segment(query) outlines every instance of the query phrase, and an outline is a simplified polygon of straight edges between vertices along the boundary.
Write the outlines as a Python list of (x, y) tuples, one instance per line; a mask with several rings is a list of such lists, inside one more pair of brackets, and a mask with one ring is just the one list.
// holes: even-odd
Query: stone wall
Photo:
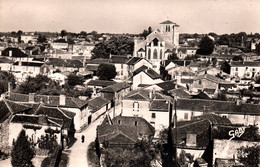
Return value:
[(2, 123), (0, 125), (0, 149), (2, 152), (9, 153), (11, 149), (8, 145), (9, 137), (9, 119), (7, 119)]

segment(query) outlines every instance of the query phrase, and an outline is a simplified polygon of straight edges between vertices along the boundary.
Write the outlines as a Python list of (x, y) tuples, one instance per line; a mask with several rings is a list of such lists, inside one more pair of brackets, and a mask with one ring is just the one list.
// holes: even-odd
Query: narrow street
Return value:
[[(96, 136), (96, 127), (101, 124), (104, 118), (104, 115), (103, 115), (95, 121), (88, 127), (85, 130), (80, 133), (76, 133), (75, 136), (77, 139), (77, 140), (72, 147), (67, 150), (70, 150), (71, 152), (69, 155), (69, 162), (68, 167), (87, 167), (88, 165), (87, 155), (87, 151), (89, 144), (95, 140)], [(85, 137), (85, 141), (83, 144), (81, 141), (81, 136), (84, 135)]]

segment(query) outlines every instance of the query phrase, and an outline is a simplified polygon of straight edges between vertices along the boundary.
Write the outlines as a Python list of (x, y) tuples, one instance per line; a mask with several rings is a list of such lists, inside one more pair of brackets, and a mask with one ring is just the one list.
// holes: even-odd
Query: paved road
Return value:
[[(90, 143), (94, 141), (96, 137), (96, 127), (101, 124), (104, 118), (104, 116), (102, 116), (94, 122), (88, 127), (83, 131), (80, 133), (76, 133), (75, 136), (77, 139), (77, 140), (71, 148), (69, 149), (71, 152), (69, 155), (69, 162), (68, 167), (88, 167), (87, 152), (88, 147)], [(81, 136), (84, 135), (85, 137), (85, 141), (83, 144), (81, 141)]]

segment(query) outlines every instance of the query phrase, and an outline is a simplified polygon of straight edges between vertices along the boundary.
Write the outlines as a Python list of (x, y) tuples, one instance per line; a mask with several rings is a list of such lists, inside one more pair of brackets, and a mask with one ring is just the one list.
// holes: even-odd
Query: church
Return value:
[(153, 65), (153, 69), (155, 69), (155, 71), (158, 71), (160, 67), (160, 62), (164, 60), (167, 60), (169, 55), (171, 55), (173, 49), (177, 49), (179, 45), (179, 25), (176, 24), (171, 21), (168, 20), (161, 23), (160, 24), (160, 30), (158, 29), (154, 30), (152, 33), (147, 36), (145, 40), (139, 40), (135, 39), (134, 44), (134, 51), (133, 56), (136, 57), (140, 57), (145, 58), (150, 61)]

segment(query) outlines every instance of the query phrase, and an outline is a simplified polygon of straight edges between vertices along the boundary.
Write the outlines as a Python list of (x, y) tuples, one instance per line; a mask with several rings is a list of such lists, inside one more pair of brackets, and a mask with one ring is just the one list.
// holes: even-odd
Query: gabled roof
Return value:
[(47, 63), (46, 64), (55, 66), (64, 67), (68, 67), (79, 68), (83, 67), (83, 62), (79, 61), (81, 60), (67, 59), (51, 58), (47, 61)]
[(29, 114), (31, 115), (25, 114), (16, 114), (11, 120), (12, 123), (20, 123), (25, 124), (29, 125), (28, 124), (38, 125), (42, 126), (41, 125), (49, 126), (62, 127), (62, 124), (58, 123), (58, 121), (56, 122), (48, 118), (48, 116), (42, 115), (33, 115)]
[(150, 105), (150, 111), (163, 111), (168, 112), (169, 109), (169, 105), (167, 100), (153, 100)]
[(88, 102), (88, 106), (92, 108), (92, 111), (91, 112), (93, 113), (97, 111), (107, 104), (111, 102), (110, 101), (100, 96), (101, 97), (97, 97), (89, 100)]
[(13, 61), (5, 57), (1, 57), (0, 55), (0, 63), (7, 63), (12, 64), (13, 62)]
[(122, 90), (130, 87), (131, 85), (127, 83), (118, 83), (111, 85), (104, 88), (99, 91), (103, 92), (107, 92), (111, 93), (118, 92)]
[(62, 127), (69, 128), (72, 122), (72, 120), (76, 114), (72, 112), (58, 108), (59, 107), (49, 107), (41, 105), (34, 113), (34, 114), (39, 115), (47, 115), (49, 117), (55, 118), (62, 119), (64, 123)]
[(202, 92), (199, 93), (195, 95), (192, 95), (192, 99), (209, 99), (207, 100), (211, 99), (206, 93)]
[(54, 43), (68, 43), (65, 39), (61, 38), (62, 39), (58, 39), (54, 41), (52, 42)]
[(11, 57), (18, 57), (16, 58), (24, 57), (28, 57), (28, 55), (22, 52), (20, 49), (16, 48), (9, 47), (7, 48), (6, 49), (2, 51), (2, 56), (11, 56), (9, 54), (11, 50), (12, 54)]
[[(60, 96), (50, 95), (35, 95), (34, 101), (35, 103), (39, 103), (41, 102), (48, 106), (57, 106), (62, 107), (77, 108), (81, 109), (81, 108), (86, 106), (87, 105), (87, 101), (78, 99), (73, 97), (67, 97), (66, 95), (65, 101), (65, 105), (61, 105), (60, 102)], [(29, 95), (27, 94), (22, 94), (16, 93), (10, 92), (12, 93), (9, 93), (8, 99), (13, 101), (18, 102), (29, 103)]]
[[(221, 117), (218, 116), (213, 114), (210, 114), (208, 115), (203, 116), (199, 117), (195, 117), (191, 119), (193, 120), (187, 121), (182, 121), (177, 123), (177, 135), (178, 146), (181, 147), (189, 147), (191, 146), (186, 146), (187, 134), (196, 134), (196, 146), (192, 146), (190, 147), (204, 149), (208, 146), (210, 138), (209, 137), (209, 129), (212, 123), (213, 124), (231, 124), (231, 121), (230, 123), (229, 119)], [(172, 134), (175, 134), (175, 131), (176, 129), (173, 129)]]
[(164, 91), (168, 91), (174, 89), (176, 85), (176, 82), (172, 80), (173, 81), (167, 81), (156, 84), (158, 86), (164, 90)]
[(144, 100), (148, 101), (150, 100), (149, 96), (149, 92), (151, 91), (148, 90), (134, 90), (136, 91), (131, 91), (130, 93), (125, 96), (124, 95), (124, 99), (135, 100)]
[(245, 62), (237, 61), (233, 61), (230, 63), (231, 67), (244, 67), (248, 66), (251, 67), (249, 66), (256, 67), (260, 67), (260, 62), (254, 61), (243, 61)]
[(222, 79), (212, 75), (208, 74), (203, 74), (205, 75), (200, 75), (194, 78), (194, 80), (199, 80), (204, 79), (217, 83), (225, 83), (226, 81)]
[(131, 56), (117, 55), (111, 55), (110, 59), (111, 63), (124, 64), (126, 64), (132, 57)]
[(138, 62), (144, 58), (137, 57), (133, 57), (126, 63), (129, 65), (134, 65)]
[(155, 132), (154, 127), (151, 125), (144, 119), (140, 117), (134, 117), (116, 116), (112, 121), (112, 125), (111, 125), (107, 122), (97, 127), (97, 136), (100, 143), (104, 142), (108, 142), (110, 144), (126, 144), (124, 145), (135, 144), (138, 140), (138, 138), (144, 136), (142, 135), (149, 136), (153, 136)]
[[(24, 66), (36, 67), (40, 67), (45, 64), (42, 62), (21, 62), (21, 65)], [(19, 65), (19, 62), (16, 62), (12, 65)]]
[(115, 81), (101, 80), (90, 80), (88, 83), (89, 86), (97, 86), (106, 87), (112, 85), (116, 83)]
[(173, 21), (167, 20), (160, 23), (161, 24), (176, 24), (176, 25), (178, 24), (171, 22)]
[(151, 68), (147, 68), (149, 69), (142, 71), (145, 73), (150, 77), (153, 79), (158, 79), (162, 77), (156, 72), (152, 69)]
[(237, 105), (236, 102), (230, 101), (207, 100), (203, 99), (178, 99), (177, 102), (177, 109), (183, 110), (194, 111), (198, 111), (208, 113), (212, 112), (219, 113), (241, 114), (254, 115), (260, 115), (260, 105), (252, 104), (245, 104)]
[(10, 115), (18, 113), (24, 112), (30, 109), (31, 108), (20, 104), (15, 103), (11, 101), (7, 100), (6, 101), (5, 99), (0, 101), (0, 123), (1, 123), (7, 119)]
[(188, 98), (188, 99), (192, 97), (188, 94), (188, 93), (181, 89), (173, 89), (175, 90), (170, 90), (169, 92), (172, 96), (180, 98)]
[(96, 58), (97, 59), (92, 59), (86, 62), (88, 64), (95, 64), (100, 65), (98, 64), (106, 63), (110, 62), (110, 59)]
[(148, 69), (148, 67), (144, 65), (143, 65), (137, 69), (134, 71), (133, 70), (133, 75), (135, 75), (146, 69)]

